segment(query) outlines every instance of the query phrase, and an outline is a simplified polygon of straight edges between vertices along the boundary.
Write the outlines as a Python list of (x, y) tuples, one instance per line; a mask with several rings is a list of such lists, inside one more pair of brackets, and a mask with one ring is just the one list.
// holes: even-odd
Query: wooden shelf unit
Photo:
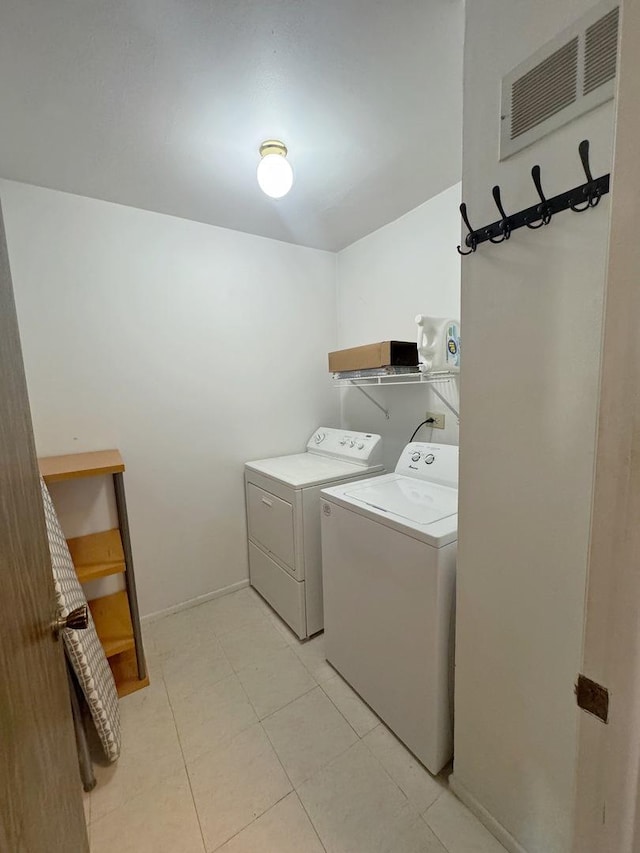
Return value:
[(149, 685), (149, 679), (148, 675), (143, 679), (139, 679), (135, 650), (130, 650), (121, 653), (110, 658), (109, 661), (115, 680), (119, 697), (121, 698)]
[(121, 456), (118, 450), (109, 450), (47, 457), (43, 457), (38, 460), (41, 475), (47, 484), (68, 480), (100, 475), (120, 473), (124, 472), (125, 466)]
[(131, 616), (129, 611), (128, 598), (125, 589), (116, 593), (88, 601), (94, 621), (97, 633), (101, 641), (107, 658), (109, 659), (121, 653), (135, 649), (135, 644)]
[(143, 650), (123, 479), (125, 466), (119, 451), (114, 449), (101, 451), (39, 458), (40, 473), (47, 484), (103, 475), (112, 475), (118, 515), (119, 527), (67, 540), (72, 559), (80, 582), (85, 583), (112, 575), (124, 574), (125, 590), (91, 600), (89, 604), (97, 631), (113, 673), (118, 693), (121, 697), (147, 686), (149, 682)]
[(72, 559), (80, 582), (84, 583), (111, 575), (123, 573), (126, 571), (125, 558), (119, 528), (113, 529), (67, 540)]

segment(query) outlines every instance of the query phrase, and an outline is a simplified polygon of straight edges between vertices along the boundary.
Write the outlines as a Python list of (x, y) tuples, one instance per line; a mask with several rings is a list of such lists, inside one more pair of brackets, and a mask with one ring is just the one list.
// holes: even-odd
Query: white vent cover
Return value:
[(572, 26), (548, 43), (504, 78), (502, 84), (501, 129), (500, 159), (503, 160), (579, 116), (614, 97), (618, 49), (619, 0), (604, 0)]

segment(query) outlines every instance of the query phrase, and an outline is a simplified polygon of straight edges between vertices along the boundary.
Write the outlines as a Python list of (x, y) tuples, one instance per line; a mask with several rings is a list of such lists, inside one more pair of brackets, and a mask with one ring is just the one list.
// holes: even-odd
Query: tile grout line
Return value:
[[(284, 799), (293, 793), (307, 817), (314, 833), (323, 851), (327, 852), (326, 848), (313, 821), (300, 797), (297, 789), (290, 777), (268, 733), (263, 724), (263, 720), (267, 719), (290, 705), (294, 702), (318, 688), (322, 689), (320, 684), (315, 677), (298, 656), (288, 642), (285, 647), (291, 650), (314, 682), (314, 686), (307, 691), (261, 719), (258, 715), (257, 710), (253, 704), (241, 680), (236, 672), (236, 676), (249, 703), (258, 717), (258, 722), (275, 756), (291, 786), (291, 790), (268, 809), (236, 833), (232, 838), (234, 838), (250, 826)], [(274, 630), (278, 630), (274, 624)], [(223, 843), (228, 843), (229, 839)], [(224, 845), (220, 845), (217, 850)], [(215, 853), (215, 850), (210, 852)]]
[[(191, 793), (203, 843), (203, 847), (206, 853), (214, 853), (238, 835), (265, 814), (272, 808), (292, 793), (297, 793), (274, 747), (265, 730), (254, 706), (241, 680), (238, 676), (238, 672), (234, 667), (227, 655), (222, 644), (220, 644), (222, 654), (231, 668), (233, 676), (236, 678), (250, 706), (256, 715), (256, 723), (252, 723), (251, 725), (260, 725), (261, 728), (275, 756), (291, 786), (291, 790), (286, 793), (262, 813), (258, 815), (251, 821), (223, 842), (211, 851), (208, 851), (202, 827), (198, 810), (193, 792), (189, 771), (184, 754), (175, 716), (172, 703), (170, 699), (168, 689), (167, 693), (179, 741)], [(229, 738), (229, 742), (233, 741), (236, 736)], [(219, 639), (218, 634), (215, 638)], [(203, 757), (207, 753), (203, 753)], [(315, 689), (315, 685), (314, 687), (310, 689)]]
[[(234, 627), (224, 631), (224, 633), (220, 634), (217, 633), (213, 627), (212, 629), (213, 633), (216, 638), (219, 642), (225, 637), (232, 633), (244, 628), (248, 628), (250, 626), (250, 622), (245, 624), (241, 624), (234, 626)], [(248, 605), (251, 609), (256, 611), (264, 620), (266, 624), (270, 624), (268, 618), (261, 612), (259, 608), (254, 605)]]
[(436, 804), (441, 798), (444, 795), (445, 791), (450, 791), (450, 789), (448, 788), (443, 790), (429, 807), (422, 813), (421, 817), (425, 823), (429, 828), (448, 853), (451, 853), (450, 848), (446, 845), (444, 841), (439, 835), (436, 829), (428, 822), (427, 818), (427, 814)]
[(305, 662), (302, 657), (298, 654), (298, 650), (301, 649), (306, 648), (308, 644), (325, 635), (322, 630), (304, 642), (297, 639), (298, 645), (296, 646), (289, 645), (305, 668), (321, 687), (323, 682), (326, 682), (340, 673), (333, 667), (327, 659), (323, 658), (324, 663), (328, 665), (332, 670), (332, 674), (321, 682), (314, 674), (309, 666)]
[(289, 796), (297, 792), (293, 790), (286, 793), (262, 813), (258, 815), (243, 827), (216, 847), (210, 851), (206, 851), (206, 845), (205, 848), (206, 853), (215, 853), (255, 823), (262, 817), (267, 814), (270, 810), (276, 806)]
[[(204, 853), (212, 853), (232, 839), (226, 840), (211, 851), (208, 851), (206, 842), (193, 790), (191, 778), (183, 747), (179, 729), (175, 715), (174, 707), (168, 687), (164, 677), (164, 662), (172, 655), (159, 653), (156, 647), (155, 639), (152, 639), (154, 650), (157, 654), (157, 662), (160, 673), (158, 681), (161, 681), (167, 700), (170, 709), (172, 720), (178, 743), (183, 763), (183, 767), (186, 774), (190, 792), (203, 847)], [(234, 834), (231, 838), (237, 835), (276, 805), (292, 793), (295, 793), (298, 798), (297, 792), (278, 755), (265, 730), (253, 704), (238, 676), (238, 672), (230, 661), (222, 643), (220, 643), (220, 637), (225, 635), (218, 635), (212, 627), (212, 635), (217, 641), (220, 647), (221, 654), (228, 664), (231, 670), (230, 676), (225, 677), (235, 676), (249, 704), (256, 716), (256, 722), (250, 725), (260, 725), (267, 740), (291, 787), (291, 789), (274, 803), (267, 809)], [(264, 620), (265, 624), (271, 624), (269, 619), (264, 613), (260, 612), (260, 607), (252, 602), (248, 606), (257, 611)], [(308, 673), (314, 682), (314, 686), (301, 695), (305, 695), (320, 686), (311, 672)], [(169, 619), (176, 614), (168, 614), (166, 618)], [(300, 696), (286, 704), (290, 704), (300, 698)], [(290, 645), (285, 641), (285, 648), (290, 648)], [(228, 742), (234, 741), (235, 736), (228, 739)], [(88, 835), (90, 832), (90, 823), (87, 827)], [(317, 835), (314, 824), (312, 824), (314, 831)], [(90, 813), (92, 812), (90, 799)], [(272, 626), (277, 632), (277, 628), (273, 625)], [(321, 841), (320, 842), (322, 847), (325, 849)], [(214, 682), (213, 686), (219, 682)], [(225, 679), (219, 679), (220, 682)], [(203, 605), (207, 605), (206, 601)], [(276, 711), (271, 713), (278, 713)]]
[[(175, 775), (174, 772), (154, 778), (153, 783), (149, 783), (144, 789), (138, 790), (124, 802), (107, 810), (97, 818), (93, 818), (93, 803), (90, 808), (91, 819), (90, 826), (94, 826), (131, 802), (145, 795), (152, 788)], [(158, 678), (154, 678), (154, 683), (162, 682), (171, 714), (173, 725), (183, 761), (185, 772), (187, 771), (186, 765), (183, 754), (178, 729), (164, 678), (162, 675)], [(162, 669), (161, 661), (158, 661), (159, 668)]]
[[(319, 684), (314, 684), (313, 686), (296, 697), (290, 700), (280, 707), (261, 718), (257, 717), (260, 723), (271, 718), (273, 716), (291, 705), (295, 702), (317, 689), (319, 688)], [(250, 703), (254, 707), (249, 697), (247, 696)]]
[[(317, 684), (321, 687), (322, 683), (317, 678), (314, 674), (311, 669), (304, 661), (297, 652), (295, 648), (292, 648), (293, 651), (296, 655), (302, 664), (312, 677), (316, 680)], [(323, 679), (323, 681), (327, 681), (334, 677), (332, 674), (329, 678)], [(337, 674), (337, 671), (334, 671), (334, 674)], [(326, 664), (329, 662), (325, 660)]]
[[(173, 705), (169, 691), (164, 680), (164, 671), (162, 678), (172, 716), (180, 750), (192, 800), (194, 810), (201, 838), (204, 853), (208, 853), (207, 846), (197, 805), (195, 799), (192, 782), (183, 747), (179, 728), (177, 722)], [(221, 647), (222, 654), (226, 657), (224, 651)]]
[(266, 660), (273, 656), (288, 650), (294, 653), (286, 644), (284, 647), (265, 652), (263, 657), (257, 659), (257, 662), (246, 663), (237, 669), (229, 662), (232, 667), (233, 672), (237, 675), (244, 670), (254, 666), (260, 666)]
[[(250, 606), (258, 612), (263, 618), (282, 638), (286, 648), (291, 650), (314, 682), (314, 686), (264, 717), (260, 718), (256, 708), (239, 676), (239, 672), (252, 664), (236, 669), (229, 658), (220, 639), (231, 631), (218, 635), (212, 627), (213, 634), (219, 643), (222, 655), (229, 665), (233, 674), (237, 679), (244, 695), (256, 715), (257, 720), (281, 768), (291, 787), (291, 790), (229, 838), (212, 850), (208, 852), (191, 783), (189, 771), (183, 749), (172, 702), (166, 684), (163, 680), (175, 727), (186, 773), (202, 839), (205, 853), (214, 853), (258, 820), (289, 795), (293, 793), (303, 809), (322, 848), (326, 853), (326, 849), (313, 820), (300, 797), (298, 789), (294, 784), (286, 770), (274, 745), (271, 740), (263, 722), (283, 710), (290, 705), (317, 689), (321, 691), (358, 739), (300, 783), (301, 786), (331, 765), (358, 743), (362, 741), (368, 732), (361, 736), (355, 729), (345, 715), (333, 700), (331, 696), (324, 690), (323, 685), (304, 661), (297, 653), (297, 646), (287, 642), (286, 637), (272, 621), (267, 613), (263, 612), (260, 604), (251, 603)], [(409, 805), (413, 807), (406, 794), (389, 774), (369, 748), (367, 744), (364, 744), (368, 752), (390, 780), (392, 784), (396, 786)], [(284, 649), (279, 649), (270, 654), (276, 655)], [(418, 813), (418, 819), (424, 819), (422, 814)], [(332, 678), (339, 675), (336, 671)]]
[[(206, 853), (214, 853), (242, 832), (249, 826), (250, 826), (284, 799), (292, 793), (296, 793), (293, 784), (282, 763), (266, 731), (262, 725), (262, 722), (258, 716), (257, 712), (244, 686), (235, 669), (234, 674), (237, 679), (242, 691), (251, 707), (256, 715), (257, 721), (254, 725), (260, 726), (270, 746), (288, 781), (291, 786), (291, 790), (286, 793), (264, 811), (259, 814), (255, 818), (211, 851), (206, 851), (206, 843), (204, 844)], [(197, 809), (194, 798), (194, 806), (196, 809), (196, 814), (198, 814)], [(230, 665), (233, 670), (233, 665), (228, 661)], [(223, 654), (226, 654), (223, 649)]]
[[(156, 629), (170, 620), (185, 614), (192, 614), (200, 610), (209, 607), (214, 611), (213, 602), (218, 602), (229, 599), (242, 590), (238, 590), (229, 594), (191, 607), (186, 610), (168, 614), (152, 623)], [(225, 635), (234, 631), (244, 626), (240, 625), (229, 629), (222, 634), (218, 634), (212, 626), (212, 636), (218, 640)], [(251, 601), (245, 604), (245, 606), (260, 613), (261, 616), (264, 616), (260, 609), (259, 605)], [(153, 630), (150, 635), (153, 639)], [(164, 653), (159, 656), (164, 657)]]
[[(314, 687), (297, 697), (291, 700), (280, 708), (267, 715), (263, 718), (259, 720), (261, 725), (266, 720), (273, 716), (300, 699), (307, 695), (311, 692), (316, 689), (320, 689), (322, 693), (329, 701), (333, 706), (340, 716), (347, 724), (353, 732), (358, 740), (356, 742), (363, 740), (364, 736), (360, 736), (353, 726), (333, 700), (327, 693), (324, 689), (322, 683), (318, 681), (318, 680), (311, 670), (306, 666), (304, 662), (297, 654), (295, 647), (292, 650), (300, 662), (307, 671), (315, 683)], [(318, 772), (324, 769), (328, 766), (334, 761), (338, 758), (345, 754), (351, 747), (355, 745), (355, 743), (350, 745), (346, 749), (342, 751), (337, 755), (332, 758), (328, 763), (324, 765), (320, 768), (308, 778), (303, 780), (300, 784), (303, 784), (313, 777)], [(263, 725), (263, 729), (281, 765), (284, 772), (292, 785), (293, 790), (298, 794), (298, 788), (294, 785), (282, 763), (275, 747), (271, 740), (267, 731)], [(247, 698), (252, 706), (256, 710), (252, 703), (250, 698), (247, 693)], [(332, 678), (339, 675), (336, 670), (335, 675), (330, 677)], [(398, 787), (394, 780), (390, 780)], [(403, 790), (401, 793), (406, 797)], [(312, 816), (308, 815), (310, 820)], [(301, 800), (301, 804), (305, 807)], [(286, 646), (290, 648), (289, 644)], [(379, 725), (381, 721), (380, 722), (375, 725)], [(378, 760), (374, 755), (377, 762)], [(367, 751), (371, 752), (370, 750)], [(244, 684), (243, 687), (244, 690)], [(315, 824), (314, 827), (315, 830)]]
[[(311, 679), (313, 686), (268, 714), (261, 719), (239, 675), (245, 669), (252, 666), (262, 666), (262, 660), (257, 664), (248, 664), (238, 669), (233, 666), (220, 640), (230, 633), (248, 626), (240, 625), (219, 635), (211, 628), (213, 638), (217, 641), (221, 657), (231, 669), (229, 675), (215, 681), (210, 686), (215, 689), (215, 685), (232, 675), (236, 677), (240, 685), (241, 691), (257, 719), (246, 728), (259, 724), (275, 757), (290, 785), (290, 790), (223, 842), (210, 850), (207, 846), (195, 798), (190, 775), (175, 714), (174, 706), (164, 673), (165, 665), (171, 655), (157, 655), (158, 676), (157, 681), (161, 681), (169, 707), (187, 779), (201, 838), (203, 853), (213, 853), (220, 850), (293, 793), (308, 820), (322, 850), (327, 851), (318, 830), (299, 793), (299, 789), (315, 777), (325, 771), (346, 754), (350, 749), (366, 739), (369, 734), (384, 723), (380, 720), (368, 731), (360, 735), (345, 714), (326, 690), (325, 685), (330, 679), (338, 677), (344, 681), (338, 672), (334, 671), (332, 676), (321, 681), (297, 652), (307, 646), (296, 638), (294, 642), (289, 642), (286, 635), (270, 615), (271, 611), (262, 601), (249, 601), (245, 602), (247, 607), (261, 616), (260, 623), (270, 624), (286, 644), (281, 648), (267, 653), (266, 660), (279, 654), (286, 648), (291, 650)], [(290, 778), (264, 725), (266, 721), (295, 702), (313, 692), (316, 688), (320, 688), (322, 694), (354, 733), (356, 740), (296, 786)], [(423, 812), (410, 798), (400, 783), (395, 780), (369, 745), (365, 742), (367, 752), (391, 783), (399, 790), (411, 809), (417, 813), (417, 820), (428, 828), (442, 848), (441, 853), (453, 853), (427, 819), (427, 815), (449, 789), (448, 784), (443, 787), (435, 798)], [(93, 797), (89, 794), (87, 832), (91, 841), (91, 831), (93, 820)], [(202, 654), (200, 659), (205, 666), (209, 659), (204, 646), (200, 650)], [(224, 739), (226, 743), (232, 742), (241, 733)], [(215, 615), (212, 610), (211, 619), (215, 623)], [(203, 624), (208, 627), (210, 623), (208, 618)], [(203, 602), (203, 607), (207, 607), (210, 602)], [(176, 614), (168, 614), (167, 619), (171, 618)], [(204, 752), (198, 759), (205, 756), (208, 752)], [(360, 702), (364, 701), (355, 693)], [(150, 638), (154, 646), (154, 639)], [(177, 699), (180, 692), (176, 692)]]
[[(384, 721), (379, 718), (375, 726), (363, 735), (359, 734), (329, 694), (324, 689), (323, 685), (319, 683), (319, 687), (352, 729), (361, 742), (362, 742), (376, 762), (381, 768), (385, 774), (390, 780), (400, 791), (411, 807), (415, 808), (419, 818), (423, 819), (427, 826), (431, 829), (425, 818), (426, 813), (440, 798), (447, 788), (443, 788), (430, 805), (422, 813), (410, 799), (408, 795), (403, 788), (391, 775), (373, 751), (365, 741), (365, 738), (373, 731), (380, 726), (385, 726)], [(355, 693), (356, 697), (368, 708), (370, 707)], [(335, 673), (338, 677), (342, 678), (339, 673)], [(444, 847), (444, 843), (438, 838), (439, 842), (440, 840)], [(346, 681), (344, 682), (350, 687)]]
[[(231, 668), (233, 673), (237, 676), (239, 672), (246, 668), (256, 664), (245, 664), (237, 669), (229, 659), (224, 650), (224, 647), (221, 641), (221, 638), (233, 632), (226, 632), (224, 635), (216, 636), (220, 644), (223, 652)], [(285, 644), (283, 648), (267, 653), (267, 656), (271, 654), (275, 654), (289, 647), (283, 637), (282, 639)], [(269, 621), (266, 617), (262, 617), (265, 619), (265, 623), (271, 627)], [(238, 626), (241, 628), (244, 626)], [(274, 628), (274, 630), (278, 630)]]
[[(270, 738), (266, 730), (263, 725), (263, 720), (258, 717), (258, 724), (261, 728), (270, 746), (288, 781), (291, 786), (291, 790), (295, 792), (295, 787), (280, 758), (275, 747)], [(255, 708), (244, 686), (239, 678), (237, 678), (245, 695), (249, 703), (254, 710), (257, 716), (258, 716)], [(269, 715), (263, 719), (268, 719)], [(279, 713), (276, 711), (272, 713)], [(297, 700), (293, 699), (292, 702)], [(281, 708), (277, 710), (282, 710)]]
[(437, 840), (442, 846), (446, 853), (455, 853), (455, 851), (448, 847), (439, 835), (435, 828), (432, 827), (426, 820), (425, 816), (422, 814), (421, 818)]
[[(297, 799), (306, 815), (319, 842), (323, 850), (327, 853), (327, 849), (324, 844), (321, 838), (318, 830), (311, 816), (308, 812), (299, 794), (298, 789), (294, 784), (286, 770), (275, 747), (270, 738), (268, 733), (260, 720), (260, 723), (275, 755), (292, 787), (292, 791), (288, 793), (294, 793)], [(301, 784), (308, 781), (306, 778)], [(325, 768), (319, 768), (319, 772)], [(341, 755), (345, 753), (340, 753)]]
[[(281, 711), (285, 708), (302, 698), (302, 696), (300, 696), (292, 700), (286, 705), (264, 718), (264, 720), (258, 720), (277, 759), (292, 787), (292, 789), (298, 796), (298, 789), (289, 775), (278, 753), (276, 748), (271, 739), (268, 732), (264, 726), (263, 722)], [(351, 745), (330, 760), (331, 761), (319, 768), (316, 772), (320, 772), (337, 758), (341, 756), (356, 744), (349, 744)], [(317, 689), (321, 689), (320, 685), (316, 683), (316, 685), (304, 694), (302, 695), (305, 696)], [(303, 784), (315, 775), (315, 772), (303, 781), (299, 784)]]
[[(359, 740), (346, 748), (324, 765), (316, 770), (312, 775), (300, 782), (300, 786), (304, 785), (319, 774), (325, 771), (346, 754), (350, 750), (363, 741), (362, 737), (357, 739)], [(363, 743), (364, 746), (391, 781), (398, 789), (409, 805), (413, 807), (413, 805), (405, 793), (395, 781), (390, 776), (379, 760), (371, 751), (367, 745)], [(314, 829), (319, 838), (319, 833), (315, 826), (312, 817), (308, 812), (300, 795), (299, 788), (294, 786), (294, 790)], [(423, 819), (423, 817), (418, 811), (417, 816), (418, 820)], [(327, 850), (320, 838), (323, 849)], [(451, 852), (447, 848), (447, 853)]]
[[(448, 786), (438, 785), (441, 789), (433, 801), (421, 812), (416, 805), (412, 802), (408, 794), (400, 783), (393, 778), (380, 759), (373, 751), (368, 743), (364, 743), (368, 750), (380, 765), (384, 771), (409, 801), (418, 811), (419, 817), (424, 820), (426, 813), (440, 798), (446, 791), (450, 790)], [(393, 732), (381, 719), (378, 724), (360, 739), (364, 742), (367, 736), (380, 727), (388, 731), (409, 754), (414, 759), (417, 761), (419, 767), (425, 771), (436, 783), (439, 778), (430, 773)]]
[(399, 784), (391, 775), (384, 766), (380, 760), (371, 749), (367, 743), (365, 742), (364, 737), (360, 739), (363, 745), (391, 782), (400, 792), (410, 806), (414, 808), (419, 818), (422, 818), (422, 815), (417, 807), (413, 803)]
[(444, 786), (434, 801), (420, 814), (426, 821), (426, 815), (429, 810), (441, 799), (445, 792), (449, 792), (452, 793), (448, 787), (444, 788)]
[[(227, 660), (232, 669), (233, 674), (236, 676), (248, 701), (256, 715), (258, 722), (262, 723), (263, 720), (267, 719), (290, 705), (291, 704), (319, 687), (320, 685), (312, 674), (304, 665), (296, 655), (296, 657), (314, 682), (313, 686), (299, 695), (290, 700), (280, 707), (261, 717), (260, 716), (240, 677), (240, 673), (244, 670), (257, 664), (248, 664), (236, 670), (228, 659)], [(287, 644), (284, 648), (276, 650), (267, 654), (263, 660), (267, 660), (269, 657), (277, 655), (286, 650), (291, 650), (295, 655), (295, 651)]]
[(439, 835), (435, 828), (427, 821), (426, 816), (427, 812), (438, 802), (444, 793), (444, 789), (429, 807), (420, 815), (421, 819), (432, 833), (447, 853), (455, 853), (455, 851), (452, 851), (450, 847), (446, 845), (443, 839)]
[[(124, 802), (110, 808), (95, 819), (93, 813), (93, 801), (90, 807), (90, 822), (89, 826), (94, 826), (125, 806), (129, 802), (145, 795), (153, 787), (176, 774), (170, 773), (159, 777), (155, 777), (153, 782), (142, 788), (142, 790), (138, 790)], [(176, 736), (179, 743), (179, 737), (169, 700), (168, 693), (163, 677), (160, 678), (165, 688), (167, 696), (167, 701), (170, 707), (174, 728), (176, 731)], [(100, 786), (99, 781), (94, 789), (95, 792)], [(93, 791), (91, 791), (91, 797), (93, 800)], [(106, 765), (107, 768), (115, 765)], [(117, 767), (117, 760), (115, 764)]]
[(310, 824), (318, 840), (323, 851), (327, 853), (327, 849), (323, 842), (318, 830), (313, 820), (301, 798), (297, 790), (298, 789), (294, 789), (294, 793), (304, 812), (306, 814)]
[[(347, 718), (345, 714), (341, 710), (331, 696), (326, 692), (321, 684), (318, 685), (326, 697), (336, 709), (347, 723), (359, 740), (363, 740), (364, 738), (370, 732), (367, 732), (362, 736), (357, 732), (355, 728)], [(379, 722), (372, 729), (368, 730), (371, 731), (379, 725), (381, 721), (378, 717)], [(345, 680), (345, 684), (350, 687), (346, 681)], [(356, 697), (359, 699), (361, 697)], [(367, 708), (370, 706), (366, 706)]]
[(341, 758), (350, 750), (358, 744), (360, 740), (358, 740), (339, 752), (338, 754), (333, 757), (325, 764), (320, 767), (309, 776), (300, 782), (298, 787), (294, 788), (298, 792), (299, 787), (303, 786), (317, 775), (325, 770), (329, 767), (336, 761)]
[[(359, 740), (355, 743), (361, 743), (391, 783), (392, 785), (396, 787), (405, 800), (409, 807), (416, 812), (416, 823), (422, 820), (439, 842), (448, 853), (455, 853), (450, 850), (439, 837), (435, 831), (427, 822), (425, 818), (426, 811), (428, 811), (442, 795), (444, 789), (425, 811), (421, 813), (402, 788), (390, 774), (378, 758), (364, 741), (364, 737), (358, 736)], [(316, 775), (331, 766), (335, 761), (341, 757), (356, 744), (352, 744), (351, 746), (334, 758), (301, 784), (304, 784)], [(313, 822), (309, 814), (309, 819)], [(297, 794), (299, 790), (295, 789)], [(304, 809), (304, 803), (301, 801)]]

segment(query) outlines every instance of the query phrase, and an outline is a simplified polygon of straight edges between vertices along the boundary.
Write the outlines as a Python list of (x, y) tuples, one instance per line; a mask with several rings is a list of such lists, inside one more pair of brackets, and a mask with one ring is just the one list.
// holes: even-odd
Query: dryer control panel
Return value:
[(408, 444), (403, 451), (395, 468), (396, 473), (456, 488), (458, 487), (458, 447), (451, 445), (440, 445), (422, 442), (414, 442)]
[(381, 460), (382, 448), (380, 435), (341, 430), (330, 428), (321, 427), (316, 430), (307, 443), (307, 451), (313, 453), (368, 466), (379, 464)]

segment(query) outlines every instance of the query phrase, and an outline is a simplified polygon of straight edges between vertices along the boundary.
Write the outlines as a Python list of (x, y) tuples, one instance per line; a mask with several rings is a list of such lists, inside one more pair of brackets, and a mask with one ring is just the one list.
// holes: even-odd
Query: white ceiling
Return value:
[[(320, 248), (339, 249), (401, 215), (461, 179), (463, 0), (22, 0), (0, 0), (0, 176)], [(287, 144), (296, 179), (291, 194), (279, 201), (269, 200), (258, 188), (255, 177), (260, 141), (275, 136)]]

